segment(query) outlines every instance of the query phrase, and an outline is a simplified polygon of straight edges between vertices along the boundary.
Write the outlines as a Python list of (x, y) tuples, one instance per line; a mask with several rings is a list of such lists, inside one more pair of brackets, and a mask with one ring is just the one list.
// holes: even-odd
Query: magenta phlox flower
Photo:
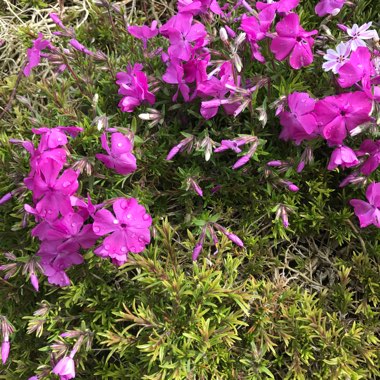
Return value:
[(202, 56), (198, 56), (193, 58), (187, 62), (182, 63), (182, 65), (184, 72), (183, 76), (185, 83), (192, 83), (196, 81), (197, 85), (207, 80), (208, 76), (206, 71), (209, 64), (210, 58), (210, 54), (203, 54)]
[(357, 199), (353, 199), (349, 202), (354, 207), (354, 211), (359, 220), (361, 228), (366, 227), (373, 224), (380, 229), (380, 183), (373, 183), (368, 186), (366, 193), (367, 202)]
[(133, 146), (131, 142), (128, 137), (121, 133), (117, 132), (111, 134), (111, 145), (110, 147), (107, 138), (107, 136), (104, 132), (101, 137), (101, 141), (103, 149), (108, 153), (108, 155), (102, 154), (96, 154), (96, 158), (105, 164), (105, 166), (111, 169), (114, 169), (118, 174), (125, 175), (129, 174), (135, 171), (137, 167), (136, 162), (136, 157), (132, 154), (132, 150)]
[(48, 277), (49, 283), (61, 286), (66, 286), (70, 285), (70, 281), (65, 271), (67, 269), (74, 265), (78, 265), (84, 262), (83, 256), (79, 252), (79, 245), (75, 243), (60, 245), (58, 243), (50, 242), (44, 242), (37, 253), (37, 255), (41, 257), (40, 264), (43, 269), (44, 275)]
[(304, 140), (309, 140), (315, 138), (317, 135), (318, 130), (317, 125), (317, 121), (313, 113), (316, 101), (310, 97), (307, 93), (294, 92), (287, 97), (288, 103), (289, 111), (282, 111), (279, 115), (281, 124), (283, 128), (280, 135), (280, 138), (286, 141), (292, 140), (298, 145)]
[(172, 99), (174, 102), (177, 101), (179, 91), (180, 91), (185, 101), (188, 102), (190, 98), (189, 94), (190, 90), (184, 79), (184, 69), (180, 62), (180, 61), (173, 59), (170, 63), (165, 73), (162, 78), (166, 83), (173, 84), (177, 84), (178, 88)]
[(315, 40), (311, 36), (317, 34), (317, 30), (315, 30), (308, 32), (303, 29), (300, 24), (299, 15), (292, 13), (286, 16), (280, 21), (277, 23), (276, 28), (277, 36), (272, 41), (270, 48), (277, 60), (281, 61), (290, 56), (289, 62), (291, 67), (295, 69), (300, 69), (301, 67), (310, 65), (313, 61), (313, 57), (312, 48)]
[(117, 198), (113, 204), (113, 208), (114, 214), (105, 209), (97, 211), (94, 217), (93, 230), (96, 235), (101, 236), (108, 235), (103, 242), (94, 252), (100, 256), (105, 257), (109, 257), (117, 260), (117, 263), (123, 263), (127, 261), (128, 252), (137, 253), (142, 252), (150, 241), (150, 227), (152, 223), (152, 218), (146, 211), (144, 207), (139, 204), (135, 198)]
[(177, 6), (179, 13), (188, 13), (193, 15), (204, 14), (208, 12), (209, 10), (214, 13), (218, 15), (222, 15), (223, 13), (217, 1), (218, 0), (178, 0)]
[(265, 1), (258, 1), (256, 4), (257, 9), (261, 11), (267, 9), (272, 9), (277, 12), (280, 13), (288, 13), (292, 10), (297, 7), (300, 1), (300, 0), (269, 0)]
[(365, 81), (369, 82), (370, 78), (374, 73), (374, 69), (373, 65), (371, 61), (371, 54), (367, 47), (359, 47), (352, 53), (350, 58), (344, 65), (340, 67), (338, 71), (339, 75), (338, 82), (341, 87), (344, 88), (350, 87), (360, 81)]
[(32, 231), (32, 236), (37, 236), (42, 241), (55, 242), (61, 246), (63, 244), (78, 244), (81, 248), (86, 249), (90, 248), (94, 245), (98, 238), (99, 237), (93, 233), (92, 224), (84, 225), (85, 219), (78, 213), (71, 213), (51, 222), (43, 221), (36, 226)]
[(339, 166), (343, 168), (349, 168), (355, 166), (359, 164), (359, 161), (354, 151), (350, 148), (346, 146), (343, 145), (338, 147), (332, 152), (330, 160), (328, 166), (328, 170), (333, 170)]
[(57, 175), (62, 169), (66, 161), (66, 151), (62, 148), (58, 148), (49, 150), (41, 151), (33, 148), (33, 153), (30, 158), (30, 162), (31, 172), (29, 173), (29, 177), (24, 180), (25, 184), (28, 181), (32, 180), (35, 173), (41, 173), (42, 168), (45, 168), (48, 162), (49, 167), (49, 171), (53, 171), (57, 177)]
[(371, 101), (364, 92), (358, 91), (357, 92), (347, 93), (334, 96), (329, 96), (318, 101), (315, 106), (314, 112), (318, 121), (322, 128), (322, 136), (332, 145), (341, 145), (346, 137), (347, 133), (359, 125), (371, 120), (369, 115), (371, 111), (372, 105)]
[(78, 133), (82, 132), (83, 128), (78, 127), (74, 126), (69, 126), (65, 127), (63, 126), (59, 126), (55, 128), (46, 128), (46, 127), (35, 129), (37, 128), (32, 128), (32, 131), (34, 134), (41, 135), (41, 138), (39, 146), (39, 150), (43, 151), (49, 149), (53, 149), (67, 144), (68, 142), (67, 138), (66, 133), (70, 134), (72, 137), (76, 137)]
[(196, 22), (193, 25), (193, 16), (189, 13), (179, 13), (171, 18), (169, 21), (160, 28), (160, 33), (169, 39), (170, 45), (168, 49), (168, 53), (171, 58), (175, 58), (187, 61), (191, 58), (192, 52), (207, 44), (206, 35), (207, 37), (207, 32), (203, 24)]
[(144, 49), (148, 48), (147, 47), (147, 40), (153, 38), (158, 35), (157, 22), (158, 21), (154, 20), (151, 25), (150, 27), (146, 25), (140, 26), (129, 26), (127, 29), (130, 34), (136, 38), (142, 40)]
[(322, 68), (326, 71), (331, 71), (336, 74), (337, 74), (339, 70), (348, 60), (351, 52), (349, 44), (341, 42), (336, 48), (336, 50), (328, 49), (326, 53), (323, 57), (327, 62), (323, 63)]
[(367, 156), (367, 158), (360, 168), (361, 173), (367, 176), (374, 172), (380, 165), (380, 140), (374, 141), (369, 139), (365, 139), (362, 143), (359, 149), (356, 153), (358, 157)]
[[(272, 20), (266, 20), (263, 22), (255, 16), (248, 16), (244, 15), (242, 16), (240, 29), (244, 31), (246, 34), (251, 47), (252, 57), (256, 59), (261, 62), (265, 62), (264, 58), (260, 52), (260, 48), (257, 42), (265, 38), (266, 36), (266, 32), (269, 30)], [(262, 11), (266, 13), (268, 11)]]
[(206, 101), (203, 101), (201, 105), (201, 114), (206, 119), (210, 119), (216, 115), (221, 105), (228, 114), (233, 114), (240, 104), (229, 99), (225, 98), (225, 96), (233, 91), (226, 87), (228, 85), (235, 87), (232, 66), (231, 62), (228, 61), (223, 63), (215, 72), (220, 76), (209, 75), (207, 80), (198, 84), (197, 87), (197, 96), (204, 97), (210, 96), (214, 99)]
[(148, 80), (146, 74), (142, 70), (142, 64), (135, 64), (134, 66), (128, 65), (126, 72), (120, 72), (116, 74), (116, 82), (119, 86), (119, 90), (118, 93), (124, 96), (119, 103), (119, 108), (124, 112), (133, 112), (136, 107), (140, 105), (145, 101), (146, 101), (152, 105), (155, 103), (155, 98), (154, 94), (149, 91), (148, 84)]
[(320, 0), (316, 6), (315, 7), (315, 11), (319, 17), (322, 17), (330, 14), (331, 15), (336, 16), (340, 11), (344, 4), (345, 4), (346, 0)]
[(54, 160), (45, 160), (40, 166), (41, 172), (35, 174), (33, 178), (25, 179), (25, 183), (28, 188), (33, 191), (33, 196), (36, 201), (37, 199), (36, 210), (41, 217), (51, 220), (56, 219), (59, 213), (65, 215), (73, 211), (70, 200), (70, 196), (74, 194), (78, 188), (78, 173), (71, 169), (65, 170), (59, 178), (56, 166)]
[(32, 68), (37, 67), (41, 60), (41, 51), (45, 49), (51, 49), (52, 47), (51, 42), (47, 40), (45, 40), (43, 34), (39, 33), (37, 39), (33, 41), (33, 46), (27, 50), (28, 62), (23, 71), (23, 72), (26, 77), (30, 76)]

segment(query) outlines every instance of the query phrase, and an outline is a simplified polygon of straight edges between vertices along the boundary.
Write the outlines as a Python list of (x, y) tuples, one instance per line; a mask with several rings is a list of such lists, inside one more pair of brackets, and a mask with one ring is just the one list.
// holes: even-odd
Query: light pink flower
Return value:
[(69, 356), (65, 356), (67, 357), (62, 358), (55, 366), (51, 372), (60, 376), (60, 380), (67, 380), (75, 378), (75, 366), (74, 359)]
[(350, 45), (351, 50), (354, 51), (359, 47), (361, 46), (365, 47), (366, 45), (365, 39), (366, 40), (375, 39), (379, 39), (378, 33), (374, 30), (367, 30), (371, 27), (372, 23), (373, 22), (368, 22), (359, 27), (356, 23), (350, 28), (347, 27), (346, 31), (347, 33), (351, 38), (348, 42)]
[(339, 69), (346, 63), (349, 57), (351, 52), (349, 44), (341, 42), (336, 48), (336, 50), (328, 49), (327, 52), (323, 57), (327, 62), (323, 63), (322, 68), (326, 71), (332, 70), (333, 73), (337, 74)]

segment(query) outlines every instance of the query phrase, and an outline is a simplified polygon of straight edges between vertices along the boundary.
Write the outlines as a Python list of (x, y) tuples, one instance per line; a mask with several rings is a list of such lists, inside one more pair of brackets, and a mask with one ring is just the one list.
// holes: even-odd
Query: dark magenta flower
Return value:
[(317, 30), (315, 30), (308, 32), (303, 29), (300, 24), (299, 15), (292, 13), (284, 17), (282, 20), (277, 23), (276, 28), (277, 36), (272, 41), (270, 48), (273, 53), (274, 53), (277, 60), (281, 61), (290, 56), (289, 62), (291, 67), (295, 69), (300, 69), (301, 67), (310, 65), (313, 61), (313, 56), (312, 49), (314, 42), (313, 38), (310, 36), (317, 34)]
[(343, 6), (345, 4), (346, 0), (320, 0), (316, 6), (315, 7), (315, 12), (316, 12), (318, 16), (322, 17), (327, 15), (330, 14), (334, 16), (337, 15)]
[(316, 101), (306, 93), (295, 92), (287, 96), (289, 111), (282, 111), (279, 115), (281, 124), (283, 128), (279, 137), (287, 141), (292, 140), (298, 145), (304, 140), (308, 140), (317, 136), (317, 122), (313, 113)]
[(46, 40), (44, 40), (43, 34), (39, 33), (37, 39), (33, 41), (33, 46), (27, 50), (28, 62), (23, 71), (24, 75), (28, 77), (31, 73), (32, 68), (36, 67), (40, 63), (41, 57), (41, 51), (47, 48), (52, 48), (50, 41)]
[(65, 271), (72, 266), (81, 264), (84, 260), (83, 257), (79, 252), (79, 245), (75, 243), (64, 244), (64, 245), (55, 244), (51, 242), (50, 244), (42, 244), (37, 254), (37, 255), (41, 257), (40, 262), (44, 275), (48, 277), (48, 282), (60, 286), (70, 286), (70, 280)]
[(101, 236), (108, 235), (103, 242), (94, 252), (100, 256), (112, 258), (114, 263), (120, 265), (127, 261), (128, 252), (137, 253), (142, 252), (150, 241), (150, 227), (152, 223), (152, 219), (143, 206), (139, 205), (135, 198), (117, 198), (113, 204), (114, 215), (106, 209), (98, 210), (94, 216), (93, 230), (96, 235)]
[(380, 183), (373, 183), (368, 186), (366, 193), (367, 202), (357, 199), (352, 199), (349, 203), (354, 207), (355, 215), (359, 218), (360, 226), (362, 228), (367, 226), (373, 224), (380, 229)]
[(352, 167), (358, 165), (359, 161), (354, 151), (350, 148), (346, 146), (343, 145), (338, 147), (332, 152), (330, 160), (328, 166), (328, 170), (333, 170), (339, 166), (343, 168), (347, 168)]
[(367, 158), (363, 164), (360, 169), (361, 173), (367, 176), (374, 172), (378, 168), (380, 164), (380, 140), (375, 141), (367, 139), (363, 141), (358, 151), (356, 153), (358, 157), (367, 155)]
[(132, 152), (132, 144), (130, 140), (124, 134), (117, 132), (111, 134), (111, 148), (109, 145), (106, 134), (104, 132), (101, 137), (101, 141), (103, 149), (107, 151), (108, 155), (102, 154), (96, 154), (96, 158), (103, 162), (108, 168), (113, 169), (118, 173), (124, 175), (130, 174), (135, 171), (137, 167), (136, 163), (136, 159)]
[(329, 96), (317, 102), (315, 106), (314, 113), (322, 128), (322, 135), (331, 145), (341, 145), (346, 137), (347, 133), (359, 125), (371, 120), (369, 115), (372, 108), (372, 103), (365, 93), (360, 91), (350, 93), (346, 93), (334, 96)]

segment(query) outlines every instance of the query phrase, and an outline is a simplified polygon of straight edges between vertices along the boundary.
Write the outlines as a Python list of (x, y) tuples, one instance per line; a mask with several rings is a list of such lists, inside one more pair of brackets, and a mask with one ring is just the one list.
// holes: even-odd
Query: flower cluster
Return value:
[[(94, 205), (88, 195), (87, 202), (77, 194), (79, 172), (65, 167), (69, 150), (67, 146), (68, 142), (68, 135), (74, 137), (83, 129), (75, 126), (60, 126), (53, 128), (45, 128), (33, 129), (33, 133), (40, 136), (40, 141), (37, 148), (29, 141), (20, 142), (29, 153), (31, 170), (24, 182), (27, 188), (32, 191), (34, 206), (25, 205), (26, 211), (35, 217), (37, 224), (32, 230), (32, 234), (42, 242), (36, 256), (40, 257), (39, 265), (51, 284), (62, 286), (67, 286), (71, 283), (65, 271), (72, 266), (83, 263), (82, 249), (86, 250), (93, 247), (100, 237), (114, 230), (113, 238), (109, 237), (94, 252), (100, 256), (111, 258), (115, 264), (120, 265), (126, 261), (128, 252), (141, 252), (150, 241), (149, 228), (151, 224), (151, 218), (134, 198), (109, 200), (108, 203), (113, 203), (118, 219), (113, 216), (112, 221), (106, 218), (110, 212), (102, 208), (104, 204)], [(104, 133), (101, 138), (103, 148), (107, 151), (108, 155), (96, 154), (97, 158), (110, 168), (121, 174), (128, 174), (136, 169), (136, 160), (131, 151), (132, 145), (129, 139), (121, 133), (116, 132), (111, 135), (111, 149), (109, 147)], [(33, 285), (38, 291), (38, 278), (32, 269), (31, 279)], [(120, 221), (120, 226), (115, 224)]]

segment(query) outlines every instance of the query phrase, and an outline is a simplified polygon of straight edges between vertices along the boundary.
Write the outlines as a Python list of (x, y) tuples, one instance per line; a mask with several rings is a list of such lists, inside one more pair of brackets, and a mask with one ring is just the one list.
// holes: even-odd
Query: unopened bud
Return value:
[(222, 29), (221, 27), (219, 31), (220, 39), (224, 42), (228, 42), (228, 35), (226, 30), (223, 26)]

